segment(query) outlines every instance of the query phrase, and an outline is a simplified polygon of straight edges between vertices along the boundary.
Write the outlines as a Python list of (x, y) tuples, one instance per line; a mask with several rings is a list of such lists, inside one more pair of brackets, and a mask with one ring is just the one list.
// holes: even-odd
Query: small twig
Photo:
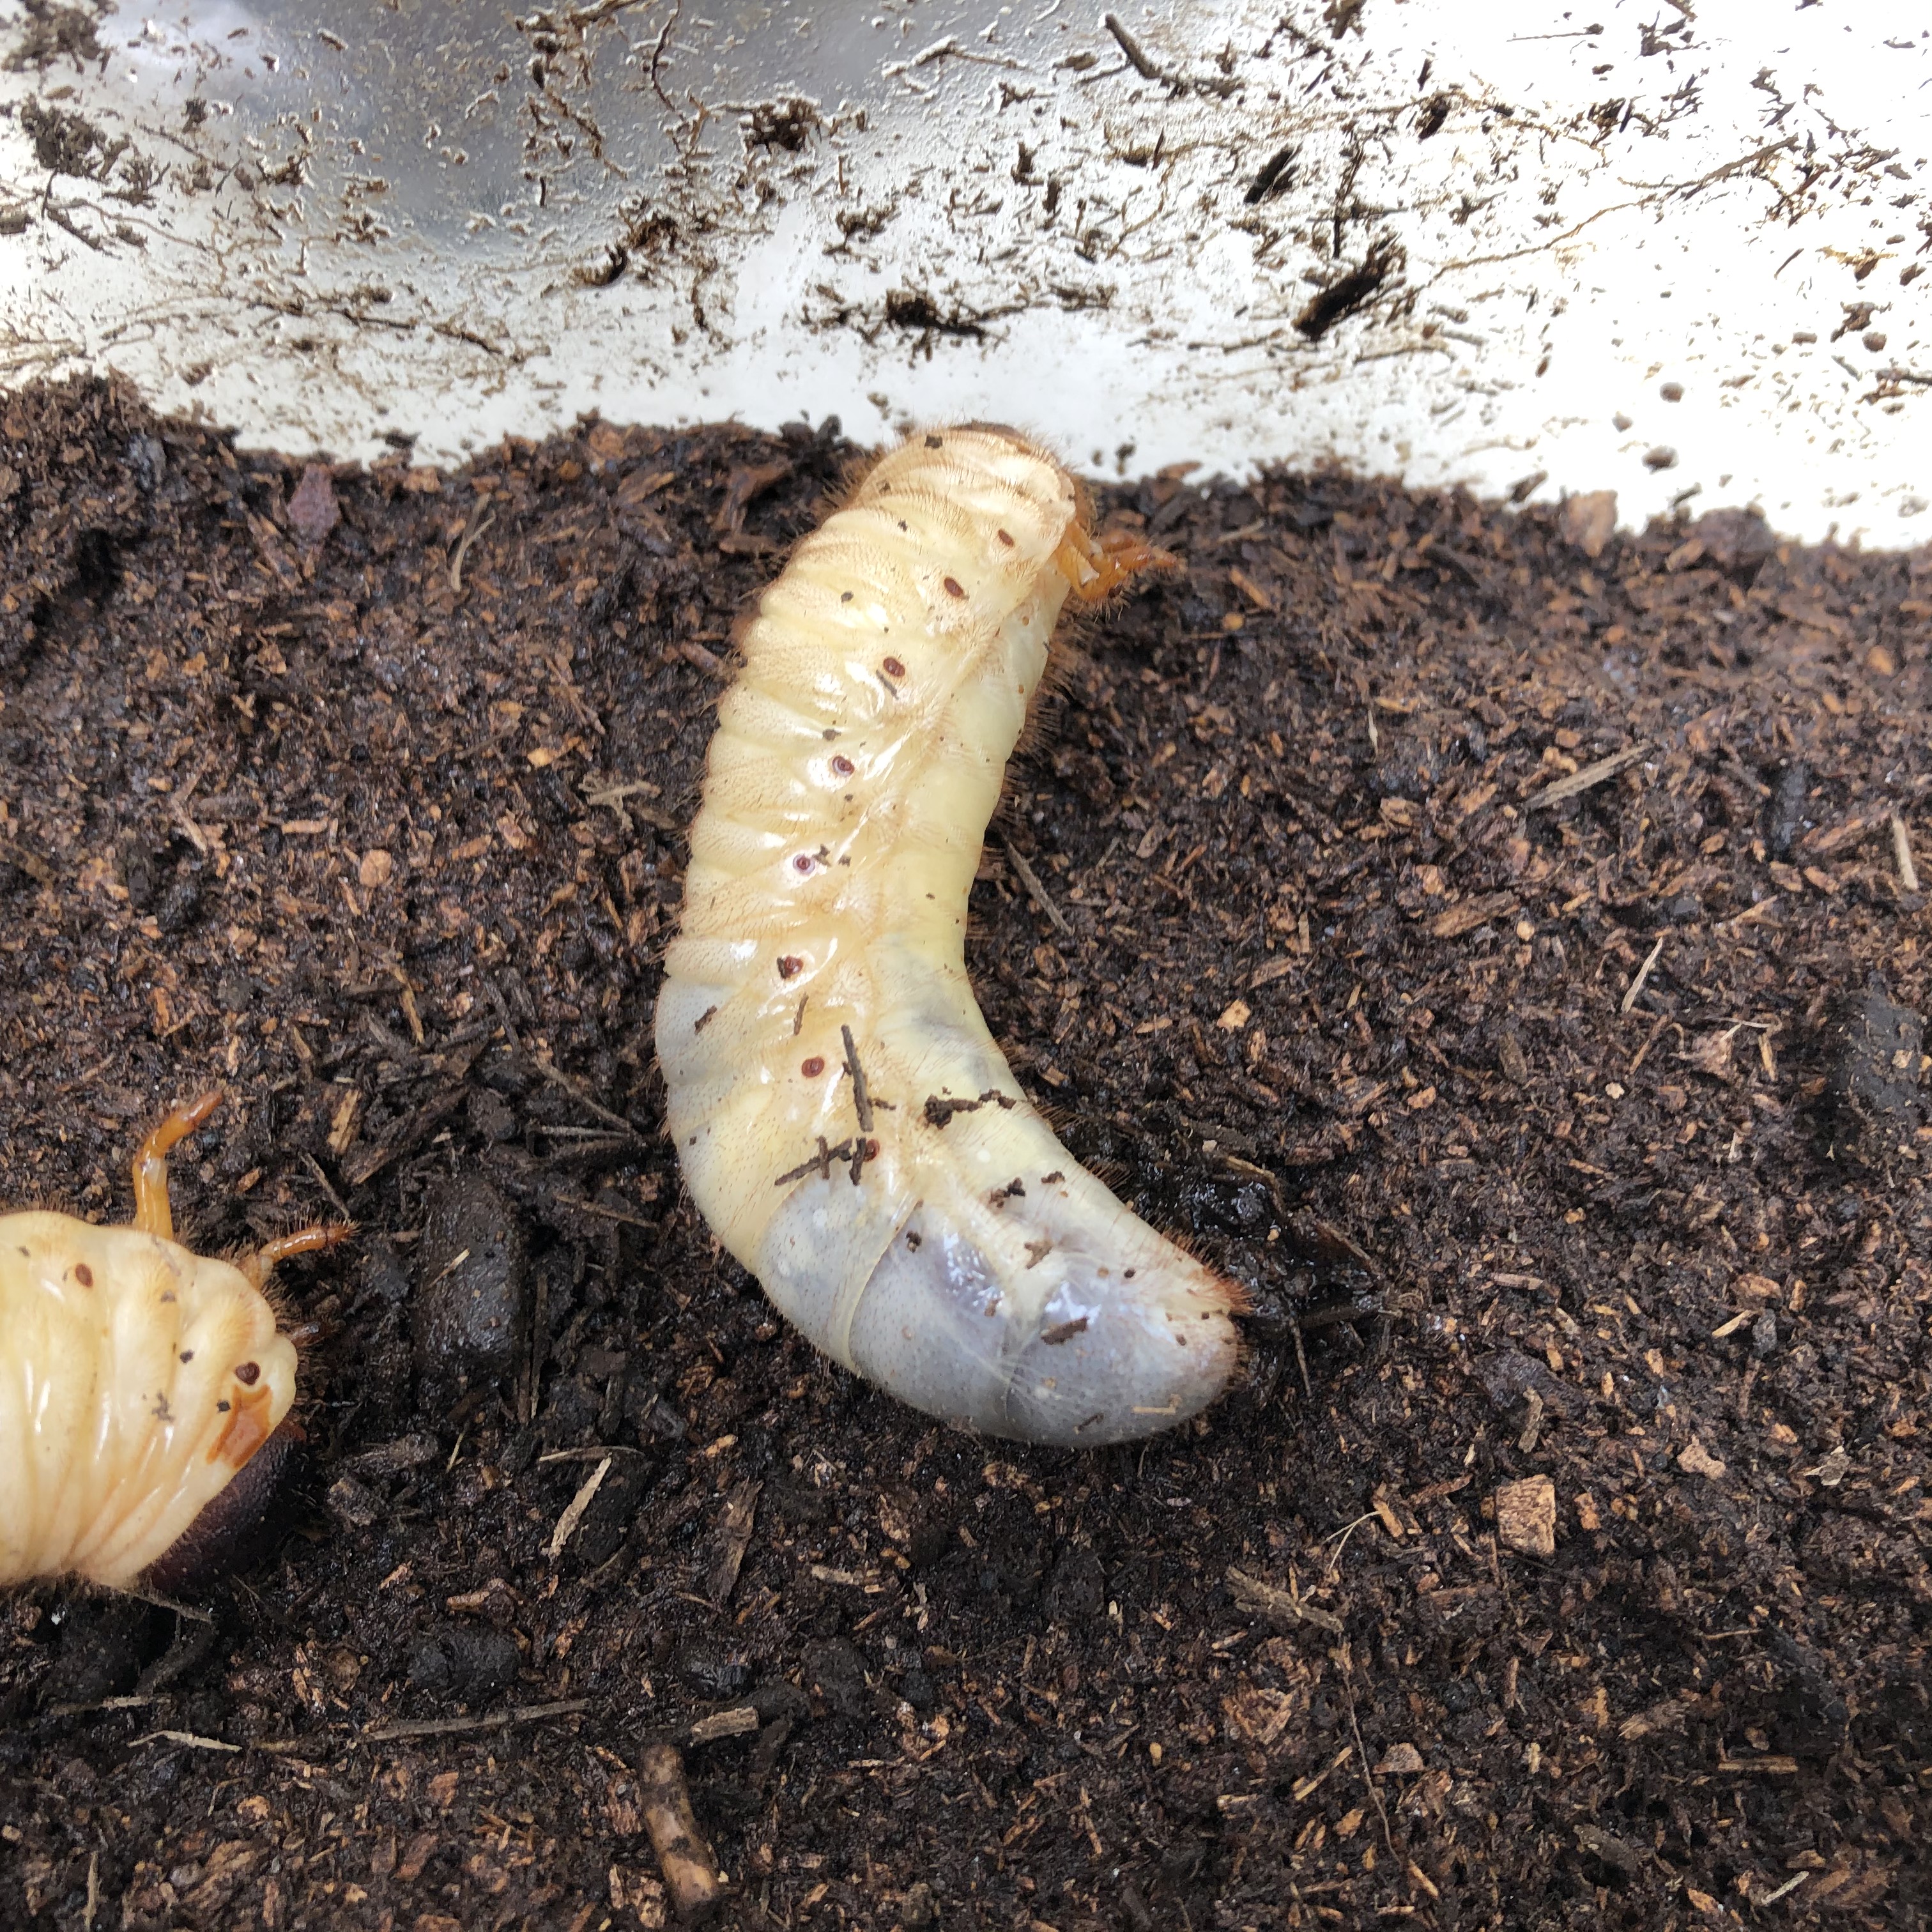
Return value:
[(1910, 831), (1900, 815), (1894, 811), (1889, 817), (1894, 860), (1901, 886), (1905, 891), (1916, 892), (1919, 889), (1919, 881), (1914, 862)]
[(1052, 900), (1028, 860), (1010, 843), (1003, 845), (1006, 856), (1033, 899), (1061, 934), (1070, 939), (1076, 938), (1076, 930)]
[(1642, 992), (1663, 950), (1666, 935), (1660, 934), (1648, 955), (1640, 967), (1622, 1000), (1620, 1008), (1621, 1013), (1629, 1013)]
[(415, 989), (408, 976), (398, 964), (392, 962), (388, 970), (399, 987), (399, 999), (416, 1047), (420, 1051), (426, 1045), (426, 1036), (415, 996)]
[(874, 1129), (873, 1108), (850, 1028), (842, 1024), (842, 1034), (845, 1050), (845, 1064), (854, 1084), (854, 1102), (861, 1132), (869, 1134)]
[(1149, 58), (1131, 32), (1115, 14), (1110, 12), (1103, 16), (1103, 24), (1120, 48), (1130, 63), (1143, 78), (1155, 81), (1163, 81), (1168, 77)]
[(1650, 748), (1647, 742), (1641, 742), (1582, 768), (1539, 791), (1524, 803), (1525, 813), (1544, 808), (1582, 794), (1642, 758)]
[(659, 1222), (554, 1189), (548, 1197), (557, 1205), (600, 1218), (649, 1231), (656, 1231), (662, 1226)]
[(1291, 1323), (1291, 1332), (1306, 1396), (1312, 1402), (1313, 1400), (1312, 1383), (1304, 1346), (1301, 1324), (1298, 1319)]
[(1345, 1640), (1342, 1648), (1345, 1693), (1352, 1732), (1366, 1786), (1377, 1812), (1385, 1846), (1392, 1863), (1396, 1858), (1385, 1808), (1376, 1784), (1359, 1728), (1352, 1689), (1352, 1661), (1349, 1648)]
[(627, 796), (638, 794), (654, 797), (660, 795), (660, 788), (648, 781), (620, 781), (607, 787), (582, 791), (586, 803), (593, 807), (602, 806), (612, 811), (627, 836), (634, 831), (634, 823), (621, 802)]
[(153, 1741), (164, 1741), (193, 1748), (224, 1754), (240, 1754), (243, 1746), (191, 1732), (170, 1729), (144, 1734), (132, 1741), (135, 1746)]
[(584, 1090), (581, 1087), (544, 1058), (532, 1054), (531, 1063), (542, 1076), (571, 1094), (592, 1114), (634, 1141), (643, 1138), (636, 1128), (625, 1117), (602, 1106)]
[(362, 1733), (363, 1742), (377, 1742), (407, 1738), (457, 1735), (584, 1713), (592, 1707), (587, 1698), (511, 1708), (479, 1717), (407, 1720)]
[(510, 1016), (506, 1000), (500, 988), (494, 979), (486, 982), (486, 990), (496, 1008), (508, 1043), (513, 1052), (520, 1053), (523, 1051), (519, 1035)]
[(208, 1612), (158, 1592), (136, 1588), (128, 1591), (128, 1594), (158, 1607), (170, 1610), (178, 1616), (206, 1624), (212, 1624), (215, 1619)]
[(55, 1717), (65, 1717), (96, 1713), (105, 1711), (146, 1708), (157, 1702), (156, 1696), (152, 1694), (114, 1696), (94, 1702), (56, 1704), (46, 1707), (46, 1714)]
[(705, 1744), (721, 1738), (747, 1734), (760, 1728), (760, 1720), (755, 1706), (744, 1706), (712, 1713), (693, 1722), (688, 1735), (693, 1745)]
[(452, 592), (460, 595), (462, 589), (462, 568), (467, 552), (472, 542), (492, 524), (494, 520), (494, 512), (486, 508), (478, 515), (473, 515), (465, 526), (452, 557), (448, 574)]
[(1673, 1023), (1670, 1016), (1666, 1013), (1658, 1017), (1650, 1033), (1633, 1058), (1628, 1070), (1631, 1074), (1636, 1072), (1664, 1031)]
[(353, 1218), (346, 1204), (331, 1183), (324, 1170), (314, 1156), (304, 1150), (303, 1158), (321, 1188), (343, 1220), (348, 1221)]

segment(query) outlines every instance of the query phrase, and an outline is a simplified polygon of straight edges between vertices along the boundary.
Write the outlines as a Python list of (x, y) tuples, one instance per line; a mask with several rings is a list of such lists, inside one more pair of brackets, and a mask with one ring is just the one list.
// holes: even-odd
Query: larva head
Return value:
[(950, 431), (932, 431), (910, 440), (906, 448), (959, 439), (1006, 452), (1010, 462), (1019, 466), (1038, 465), (1051, 472), (1054, 481), (1054, 502), (1069, 512), (1050, 550), (1050, 562), (1075, 596), (1089, 605), (1102, 602), (1141, 572), (1174, 567), (1178, 560), (1127, 530), (1096, 530), (1094, 502), (1088, 488), (1044, 447), (1004, 424), (974, 423)]
[(1048, 451), (1010, 428), (977, 423), (918, 432), (882, 458), (862, 478), (852, 494), (850, 508), (868, 508), (928, 538), (934, 551), (976, 553), (969, 577), (940, 578), (933, 607), (943, 613), (948, 598), (962, 604), (980, 602), (980, 573), (987, 572), (1010, 587), (999, 601), (1009, 609), (1040, 586), (1069, 538), (1082, 544), (1090, 518), (1085, 493), (1070, 472)]

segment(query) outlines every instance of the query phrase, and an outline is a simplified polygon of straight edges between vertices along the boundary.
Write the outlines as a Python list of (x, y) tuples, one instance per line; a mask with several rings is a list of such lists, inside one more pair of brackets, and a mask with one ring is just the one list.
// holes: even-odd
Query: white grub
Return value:
[(221, 1099), (212, 1092), (170, 1114), (145, 1141), (134, 1163), (136, 1211), (132, 1226), (98, 1226), (57, 1212), (31, 1210), (0, 1216), (0, 1585), (70, 1574), (104, 1586), (127, 1588), (178, 1544), (284, 1420), (295, 1396), (296, 1355), (262, 1288), (278, 1261), (346, 1237), (348, 1227), (304, 1228), (235, 1262), (197, 1256), (173, 1240), (165, 1162), (168, 1150), (205, 1120)]
[(1010, 430), (979, 425), (916, 434), (874, 465), (841, 509), (802, 542), (742, 633), (743, 668), (722, 703), (692, 847), (681, 933), (669, 950), (656, 1022), (670, 1127), (691, 1192), (718, 1237), (812, 1341), (839, 1362), (919, 1409), (992, 1436), (1089, 1446), (1150, 1435), (1198, 1413), (1220, 1392), (1237, 1360), (1237, 1290), (1142, 1222), (1068, 1154), (1023, 1094), (979, 1012), (964, 967), (968, 898), (1006, 767), (1046, 671), (1052, 631), (1069, 592), (1094, 602), (1154, 556), (1141, 544), (1096, 542), (1084, 494), (1061, 464)]

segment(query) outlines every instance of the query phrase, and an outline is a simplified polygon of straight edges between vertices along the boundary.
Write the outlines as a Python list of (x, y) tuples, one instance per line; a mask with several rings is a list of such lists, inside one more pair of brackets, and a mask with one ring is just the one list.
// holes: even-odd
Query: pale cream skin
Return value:
[(284, 1420), (296, 1396), (296, 1352), (262, 1289), (278, 1260), (340, 1239), (346, 1228), (304, 1229), (234, 1263), (196, 1256), (172, 1239), (164, 1157), (169, 1148), (208, 1117), (220, 1096), (214, 1093), (170, 1115), (146, 1142), (134, 1164), (137, 1214), (134, 1226), (98, 1226), (57, 1212), (31, 1210), (0, 1216), (0, 1585), (68, 1574), (124, 1588), (172, 1548)]
[(1079, 490), (1061, 465), (1011, 430), (976, 425), (916, 435), (874, 465), (844, 507), (801, 543), (743, 634), (744, 667), (721, 704), (691, 851), (681, 933), (669, 950), (656, 1024), (668, 1119), (690, 1192), (718, 1238), (817, 1347), (918, 1409), (990, 1436), (1088, 1446), (1147, 1436), (1196, 1414), (1221, 1391), (1238, 1359), (1234, 1288), (1139, 1220), (1067, 1154), (1023, 1094), (980, 1016), (964, 966), (968, 897), (1005, 770), (1046, 672), (1052, 631), (1070, 590), (1094, 600), (1152, 554), (1096, 546)]

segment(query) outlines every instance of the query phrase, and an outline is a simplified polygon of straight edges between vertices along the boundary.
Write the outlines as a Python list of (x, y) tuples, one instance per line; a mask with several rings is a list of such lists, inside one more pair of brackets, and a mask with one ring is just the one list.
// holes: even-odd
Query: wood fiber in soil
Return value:
[[(815, 515), (849, 452), (826, 436), (582, 428), (442, 476), (396, 459), (332, 478), (77, 386), (0, 404), (0, 1164), (8, 1198), (125, 1219), (131, 1147), (163, 1107), (218, 1081), (230, 1102), (176, 1166), (178, 1217), (205, 1250), (350, 1212), (358, 1240), (282, 1277), (305, 1348), (306, 1478), (277, 1514), (281, 1546), (197, 1598), (214, 1622), (51, 1584), (0, 1604), (0, 1920), (64, 1928), (603, 1928), (662, 1921), (634, 1772), (646, 1738), (676, 1737), (743, 1926), (1189, 1928), (1923, 1924), (1932, 1730), (1926, 1690), (1928, 1243), (1925, 922), (1892, 821), (1928, 866), (1929, 560), (1784, 548), (1735, 514), (1580, 548), (1590, 506), (1516, 512), (1318, 475), (1198, 488), (1169, 476), (1103, 494), (1180, 560), (1080, 633), (1049, 732), (1016, 769), (974, 899), (970, 961), (994, 1034), (1076, 1148), (1253, 1292), (1242, 1384), (1186, 1432), (1086, 1456), (946, 1433), (828, 1366), (781, 1325), (682, 1201), (648, 1046), (652, 999), (733, 618)], [(416, 1324), (458, 1264), (483, 1270), (478, 1325)], [(560, 1519), (598, 1470), (604, 1475), (556, 1556)]]

